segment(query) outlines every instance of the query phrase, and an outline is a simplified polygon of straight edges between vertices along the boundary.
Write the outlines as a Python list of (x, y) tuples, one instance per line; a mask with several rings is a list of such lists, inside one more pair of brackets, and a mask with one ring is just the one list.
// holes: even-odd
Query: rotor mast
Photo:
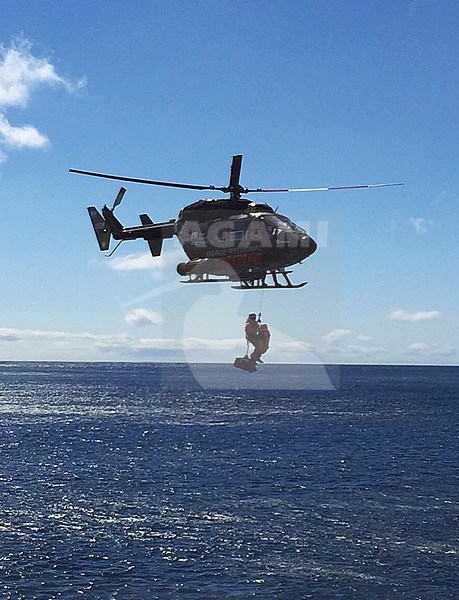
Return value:
[(232, 160), (231, 169), (230, 179), (229, 184), (227, 190), (231, 195), (231, 200), (239, 200), (241, 195), (245, 190), (239, 183), (241, 171), (242, 161), (242, 155), (234, 155)]

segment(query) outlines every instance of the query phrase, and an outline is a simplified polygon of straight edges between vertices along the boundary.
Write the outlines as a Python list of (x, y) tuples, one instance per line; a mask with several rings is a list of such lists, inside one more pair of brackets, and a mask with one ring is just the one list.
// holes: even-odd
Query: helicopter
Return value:
[(228, 281), (234, 283), (233, 288), (242, 290), (287, 289), (303, 287), (308, 282), (294, 283), (290, 280), (291, 267), (311, 256), (317, 249), (317, 243), (305, 230), (267, 204), (255, 202), (241, 196), (251, 193), (304, 192), (369, 188), (404, 185), (400, 183), (369, 184), (333, 187), (278, 189), (256, 188), (245, 188), (239, 185), (243, 155), (233, 155), (228, 186), (196, 185), (119, 176), (76, 169), (68, 169), (74, 173), (127, 182), (196, 190), (218, 191), (229, 194), (229, 198), (218, 198), (200, 199), (182, 208), (177, 218), (156, 223), (146, 214), (139, 215), (141, 225), (124, 227), (114, 213), (126, 193), (126, 188), (121, 186), (111, 209), (105, 205), (100, 211), (94, 206), (87, 207), (100, 249), (105, 252), (109, 250), (111, 238), (120, 242), (108, 256), (112, 255), (123, 241), (142, 238), (147, 242), (152, 256), (157, 257), (161, 255), (163, 240), (177, 236), (188, 260), (177, 265), (178, 275), (186, 278), (182, 283), (199, 283)]

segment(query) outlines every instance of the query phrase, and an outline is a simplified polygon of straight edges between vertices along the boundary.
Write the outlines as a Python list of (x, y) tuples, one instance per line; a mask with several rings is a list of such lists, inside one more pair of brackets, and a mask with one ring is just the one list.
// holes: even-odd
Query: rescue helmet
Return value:
[(256, 314), (254, 313), (250, 313), (249, 316), (250, 319), (256, 319)]

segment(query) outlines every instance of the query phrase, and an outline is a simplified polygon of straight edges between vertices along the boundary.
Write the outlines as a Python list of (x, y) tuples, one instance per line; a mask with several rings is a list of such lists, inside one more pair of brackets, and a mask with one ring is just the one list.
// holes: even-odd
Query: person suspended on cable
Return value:
[[(266, 325), (263, 328), (261, 336), (259, 335), (261, 323), (261, 313), (259, 314), (258, 319), (255, 313), (250, 313), (245, 324), (245, 330), (247, 345), (247, 351), (245, 357), (237, 357), (232, 365), (249, 372), (253, 372), (257, 371), (256, 364), (258, 362), (262, 363), (261, 356), (268, 349), (270, 336), (269, 331)], [(249, 357), (249, 345), (252, 344), (254, 349)]]
[(248, 317), (245, 326), (245, 330), (246, 338), (247, 342), (254, 346), (254, 352), (256, 352), (258, 348), (259, 342), (258, 336), (259, 324), (255, 313), (251, 313)]
[[(262, 354), (266, 353), (269, 348), (269, 343), (271, 335), (267, 324), (261, 324), (259, 328), (257, 336), (258, 338), (258, 348), (261, 356)], [(257, 358), (258, 362), (263, 362), (260, 357)]]
[(259, 315), (257, 321), (255, 313), (251, 313), (248, 318), (246, 324), (245, 329), (247, 341), (253, 345), (254, 349), (249, 358), (254, 362), (258, 362), (262, 363), (261, 355), (265, 353), (269, 347), (270, 333), (267, 325), (265, 324), (261, 325), (261, 312)]
[(247, 344), (247, 356), (249, 349), (249, 344), (251, 344), (255, 347), (250, 357), (251, 361), (255, 363), (260, 355), (258, 347), (259, 345), (258, 332), (260, 324), (257, 320), (256, 313), (250, 313), (248, 317), (245, 325), (245, 329)]

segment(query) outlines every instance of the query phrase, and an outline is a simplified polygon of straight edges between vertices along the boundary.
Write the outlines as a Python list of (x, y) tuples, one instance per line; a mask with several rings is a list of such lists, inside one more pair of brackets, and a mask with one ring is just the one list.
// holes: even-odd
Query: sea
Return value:
[(97, 600), (186, 600), (421, 599), (442, 600), (459, 598), (459, 446), (458, 442), (459, 366), (261, 365), (256, 373), (248, 374), (229, 365), (194, 364), (5, 362), (0, 363), (0, 598), (16, 600), (86, 599)]

